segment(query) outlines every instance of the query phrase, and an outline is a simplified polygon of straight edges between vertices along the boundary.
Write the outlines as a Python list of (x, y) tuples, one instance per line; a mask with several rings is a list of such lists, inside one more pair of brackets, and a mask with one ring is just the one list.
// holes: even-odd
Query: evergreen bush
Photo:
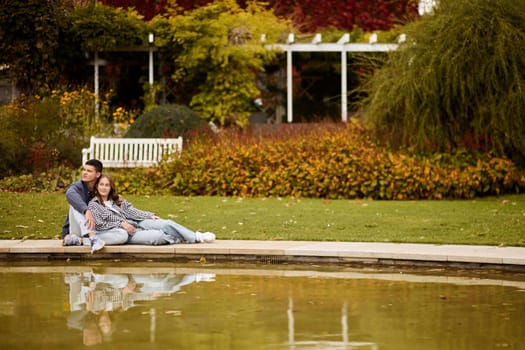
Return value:
[(145, 112), (131, 125), (124, 137), (131, 138), (160, 138), (177, 137), (182, 135), (201, 126), (204, 122), (197, 113), (193, 112), (189, 107), (173, 104), (167, 104), (158, 106)]

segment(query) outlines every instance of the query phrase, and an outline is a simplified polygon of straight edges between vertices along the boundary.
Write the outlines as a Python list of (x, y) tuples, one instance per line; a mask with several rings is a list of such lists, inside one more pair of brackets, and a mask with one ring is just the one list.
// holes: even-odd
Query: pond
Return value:
[(24, 263), (0, 263), (0, 349), (83, 349), (87, 347), (106, 349), (380, 349), (455, 349), (524, 349), (525, 275), (521, 273), (444, 269), (376, 268), (329, 266), (304, 266), (249, 264), (135, 263), (114, 261), (110, 263), (43, 263), (35, 266)]

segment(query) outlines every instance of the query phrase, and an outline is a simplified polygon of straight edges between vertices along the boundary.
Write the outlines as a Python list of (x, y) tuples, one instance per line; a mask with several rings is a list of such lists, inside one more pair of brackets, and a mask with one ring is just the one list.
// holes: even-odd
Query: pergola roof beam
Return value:
[[(286, 44), (265, 44), (265, 48), (269, 50), (281, 50), (286, 52), (287, 58), (286, 74), (287, 76), (287, 122), (293, 122), (292, 65), (292, 52), (341, 52), (341, 115), (342, 121), (347, 122), (347, 68), (347, 52), (386, 52), (396, 50), (399, 44), (387, 43), (377, 43), (377, 34), (370, 35), (369, 43), (349, 43), (350, 39), (350, 35), (346, 33), (335, 43), (322, 43), (322, 38), (320, 33), (315, 34), (311, 43), (295, 43), (295, 38), (293, 33), (289, 33)], [(400, 43), (406, 40), (405, 34), (401, 34), (399, 42)], [(266, 37), (261, 35), (261, 42), (264, 44)]]
[(292, 44), (269, 44), (264, 46), (268, 49), (280, 49), (284, 51), (301, 52), (384, 52), (396, 50), (399, 44), (377, 44), (355, 43), (340, 44), (336, 43), (320, 43), (316, 44), (310, 43), (294, 43)]

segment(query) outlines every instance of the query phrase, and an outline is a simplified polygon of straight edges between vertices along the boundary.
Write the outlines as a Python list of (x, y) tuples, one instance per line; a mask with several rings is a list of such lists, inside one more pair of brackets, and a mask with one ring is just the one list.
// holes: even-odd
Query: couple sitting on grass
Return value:
[(150, 212), (137, 209), (130, 203), (118, 195), (112, 177), (107, 174), (102, 174), (103, 165), (99, 160), (93, 159), (87, 161), (83, 167), (81, 179), (72, 184), (65, 193), (70, 206), (68, 216), (62, 230), (63, 245), (90, 245), (92, 253), (101, 249), (106, 245), (136, 244), (147, 245), (161, 245), (166, 244), (214, 242), (215, 234), (208, 232), (195, 232), (171, 220), (162, 219)]

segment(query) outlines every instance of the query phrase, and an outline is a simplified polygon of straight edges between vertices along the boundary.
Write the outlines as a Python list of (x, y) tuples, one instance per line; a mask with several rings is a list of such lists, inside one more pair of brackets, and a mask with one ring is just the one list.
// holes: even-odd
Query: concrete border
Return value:
[(525, 247), (511, 247), (464, 245), (445, 245), (402, 243), (331, 242), (291, 241), (225, 240), (220, 240), (207, 244), (183, 244), (159, 246), (126, 245), (118, 246), (107, 246), (95, 254), (91, 254), (89, 246), (62, 246), (61, 240), (0, 240), (0, 260), (150, 260), (154, 261), (171, 260), (243, 261), (254, 261), (266, 263), (280, 263), (289, 262), (312, 263), (361, 264), (435, 266), (452, 266), (509, 270), (525, 270)]

